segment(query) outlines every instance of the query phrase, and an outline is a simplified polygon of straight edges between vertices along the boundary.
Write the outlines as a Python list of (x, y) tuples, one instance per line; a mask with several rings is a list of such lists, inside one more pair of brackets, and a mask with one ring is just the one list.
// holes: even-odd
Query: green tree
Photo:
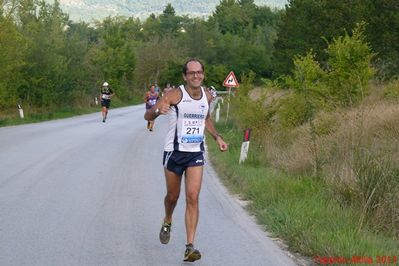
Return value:
[[(88, 54), (89, 60), (92, 65), (91, 70), (93, 74), (91, 75), (98, 81), (96, 82), (99, 86), (102, 81), (107, 80), (114, 88), (118, 97), (125, 99), (130, 97), (134, 79), (134, 72), (136, 65), (136, 58), (135, 51), (136, 43), (131, 37), (125, 29), (126, 19), (118, 17), (114, 18), (108, 18), (99, 24), (98, 27), (99, 38), (97, 43), (91, 47)], [(127, 24), (131, 24), (128, 20)]]
[(163, 38), (155, 37), (149, 42), (145, 43), (140, 47), (138, 48), (137, 67), (135, 73), (136, 80), (138, 85), (155, 83), (159, 83), (172, 82), (169, 80), (160, 80), (161, 77), (170, 78), (174, 76), (174, 74), (166, 74), (169, 73), (175, 73), (175, 69), (169, 69), (170, 66), (174, 66), (176, 61), (182, 63), (177, 59), (179, 58), (178, 53), (184, 53), (184, 50), (182, 48), (177, 46), (177, 44), (172, 36), (166, 36)]
[(172, 5), (168, 3), (165, 8), (163, 12), (159, 17), (160, 21), (160, 27), (161, 33), (162, 35), (167, 34), (178, 34), (179, 31), (181, 27), (181, 18), (175, 15), (175, 10)]
[(25, 44), (24, 37), (19, 33), (17, 28), (13, 22), (6, 17), (0, 16), (0, 92), (0, 109), (14, 107), (18, 101), (18, 88), (21, 80), (20, 73), (20, 69), (25, 64), (23, 56), (27, 48)]
[(288, 86), (293, 90), (293, 93), (282, 101), (279, 110), (279, 116), (282, 126), (288, 128), (300, 125), (313, 119), (316, 111), (325, 107), (325, 103), (329, 100), (329, 92), (326, 85), (326, 73), (315, 59), (315, 54), (311, 51), (304, 56), (294, 56), (294, 68), (292, 77), (288, 77), (286, 81)]
[(153, 14), (151, 14), (144, 22), (141, 30), (142, 30), (144, 36), (144, 40), (147, 42), (151, 40), (150, 39), (155, 37), (161, 35), (161, 26), (160, 19)]
[(280, 114), (284, 121), (293, 126), (299, 125), (313, 117), (316, 111), (321, 109), (352, 105), (356, 103), (367, 93), (368, 83), (373, 76), (374, 71), (371, 65), (371, 60), (373, 55), (369, 46), (365, 41), (364, 30), (364, 24), (359, 24), (353, 31), (351, 36), (347, 33), (344, 35), (334, 39), (327, 49), (328, 56), (327, 63), (328, 66), (324, 70), (312, 51), (305, 56), (295, 56), (293, 74), (286, 79), (286, 83), (293, 92), (293, 97), (289, 97), (283, 104), (283, 112)]
[(271, 61), (271, 57), (273, 50), (273, 44), (276, 37), (276, 26), (280, 14), (272, 12), (268, 7), (257, 7), (252, 0), (239, 1), (229, 0), (223, 0), (216, 8), (208, 23), (210, 29), (215, 29), (219, 34), (216, 38), (212, 38), (215, 47), (210, 61), (217, 64), (224, 64), (229, 68), (235, 71), (239, 75), (253, 71), (258, 78), (265, 77), (270, 77), (272, 68)]
[(351, 37), (347, 33), (343, 36), (334, 39), (333, 43), (329, 44), (328, 51), (328, 63), (330, 70), (328, 74), (328, 85), (330, 88), (330, 94), (335, 101), (336, 102), (343, 105), (351, 105), (358, 102), (368, 91), (368, 83), (374, 74), (374, 70), (371, 66), (371, 62), (373, 54), (369, 45), (365, 40), (364, 31), (364, 24), (359, 24), (353, 31)]
[(364, 1), (366, 5), (364, 20), (367, 22), (365, 34), (366, 34), (366, 39), (370, 44), (373, 50), (377, 54), (375, 58), (375, 64), (377, 67), (379, 77), (384, 79), (393, 77), (399, 73), (399, 8), (398, 1), (394, 0), (370, 0)]
[(252, 0), (243, 1), (227, 0), (222, 0), (219, 4), (215, 9), (212, 16), (209, 20), (211, 24), (214, 24), (217, 29), (223, 34), (229, 33), (242, 35), (245, 28), (249, 27), (255, 27), (253, 19), (256, 13), (257, 7)]
[(182, 55), (188, 57), (195, 57), (202, 58), (209, 62), (212, 62), (212, 59), (216, 57), (215, 42), (219, 37), (218, 34), (207, 25), (205, 21), (195, 18), (186, 22), (183, 26), (186, 32), (179, 37), (178, 40), (179, 46), (185, 47), (187, 51), (187, 55)]
[(364, 5), (362, 0), (348, 1), (350, 0), (289, 0), (288, 6), (282, 15), (281, 22), (278, 28), (277, 41), (276, 39), (274, 57), (275, 75), (287, 74), (292, 70), (293, 66), (292, 58), (296, 55), (305, 55), (311, 49), (316, 53), (317, 59), (324, 63), (327, 57), (325, 50), (327, 48), (327, 44), (325, 40), (330, 41), (335, 37), (337, 37), (354, 28), (357, 23), (362, 21), (364, 10)]
[(18, 11), (21, 33), (25, 36), (28, 49), (24, 55), (24, 60), (27, 62), (21, 70), (22, 79), (20, 87), (18, 88), (19, 96), (30, 104), (38, 106), (44, 106), (48, 107), (61, 102), (65, 92), (63, 89), (66, 77), (66, 57), (61, 53), (64, 49), (65, 39), (65, 35), (64, 28), (66, 25), (68, 18), (61, 10), (57, 1), (52, 5), (40, 1), (37, 5), (29, 0), (22, 0)]
[(72, 106), (84, 106), (98, 94), (98, 89), (92, 85), (99, 81), (90, 75), (90, 66), (86, 60), (90, 47), (98, 40), (94, 29), (84, 22), (78, 23), (70, 23), (66, 28), (66, 40), (64, 54), (67, 59), (66, 74), (67, 72), (67, 80), (64, 85), (65, 91), (69, 92), (66, 98), (66, 103)]

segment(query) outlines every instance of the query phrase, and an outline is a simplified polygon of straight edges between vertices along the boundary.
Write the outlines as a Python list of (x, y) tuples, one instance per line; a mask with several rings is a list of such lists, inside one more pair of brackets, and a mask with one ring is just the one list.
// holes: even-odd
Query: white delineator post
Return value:
[(219, 122), (220, 116), (220, 104), (218, 101), (217, 105), (215, 117), (215, 121), (218, 122)]
[(23, 119), (24, 118), (24, 114), (22, 106), (19, 104), (18, 103), (17, 107), (19, 111), (20, 118)]
[(216, 110), (215, 115), (215, 121), (216, 123), (220, 121), (220, 116), (221, 104), (223, 104), (223, 97), (217, 97), (215, 100), (215, 106)]
[(240, 164), (246, 160), (247, 158), (249, 148), (250, 138), (251, 130), (252, 129), (248, 128), (244, 131), (244, 136), (242, 145), (241, 150), (239, 161), (239, 165)]
[(97, 107), (98, 103), (98, 98), (97, 97), (93, 97), (95, 98), (95, 104)]

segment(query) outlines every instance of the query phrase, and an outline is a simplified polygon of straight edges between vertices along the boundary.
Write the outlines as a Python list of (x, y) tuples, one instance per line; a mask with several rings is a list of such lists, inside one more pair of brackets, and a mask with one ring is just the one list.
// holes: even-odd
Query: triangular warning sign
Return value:
[(234, 71), (231, 71), (226, 78), (223, 83), (223, 86), (226, 87), (239, 87), (239, 85), (235, 76), (233, 72)]

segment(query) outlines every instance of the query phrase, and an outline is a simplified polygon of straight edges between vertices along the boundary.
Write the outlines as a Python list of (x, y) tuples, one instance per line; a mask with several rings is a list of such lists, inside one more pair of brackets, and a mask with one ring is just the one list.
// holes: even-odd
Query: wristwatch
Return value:
[(156, 114), (154, 115), (158, 115), (156, 116), (160, 115), (160, 111), (158, 107), (157, 109), (155, 109), (154, 113)]

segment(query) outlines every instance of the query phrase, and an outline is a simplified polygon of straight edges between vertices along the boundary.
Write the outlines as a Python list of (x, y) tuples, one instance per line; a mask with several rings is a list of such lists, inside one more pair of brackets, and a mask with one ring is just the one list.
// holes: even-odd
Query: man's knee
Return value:
[(178, 200), (179, 196), (179, 193), (167, 193), (166, 198), (165, 196), (165, 201), (166, 201), (171, 204), (176, 204)]
[(187, 193), (186, 198), (186, 204), (189, 205), (195, 206), (198, 205), (199, 199), (199, 193)]

